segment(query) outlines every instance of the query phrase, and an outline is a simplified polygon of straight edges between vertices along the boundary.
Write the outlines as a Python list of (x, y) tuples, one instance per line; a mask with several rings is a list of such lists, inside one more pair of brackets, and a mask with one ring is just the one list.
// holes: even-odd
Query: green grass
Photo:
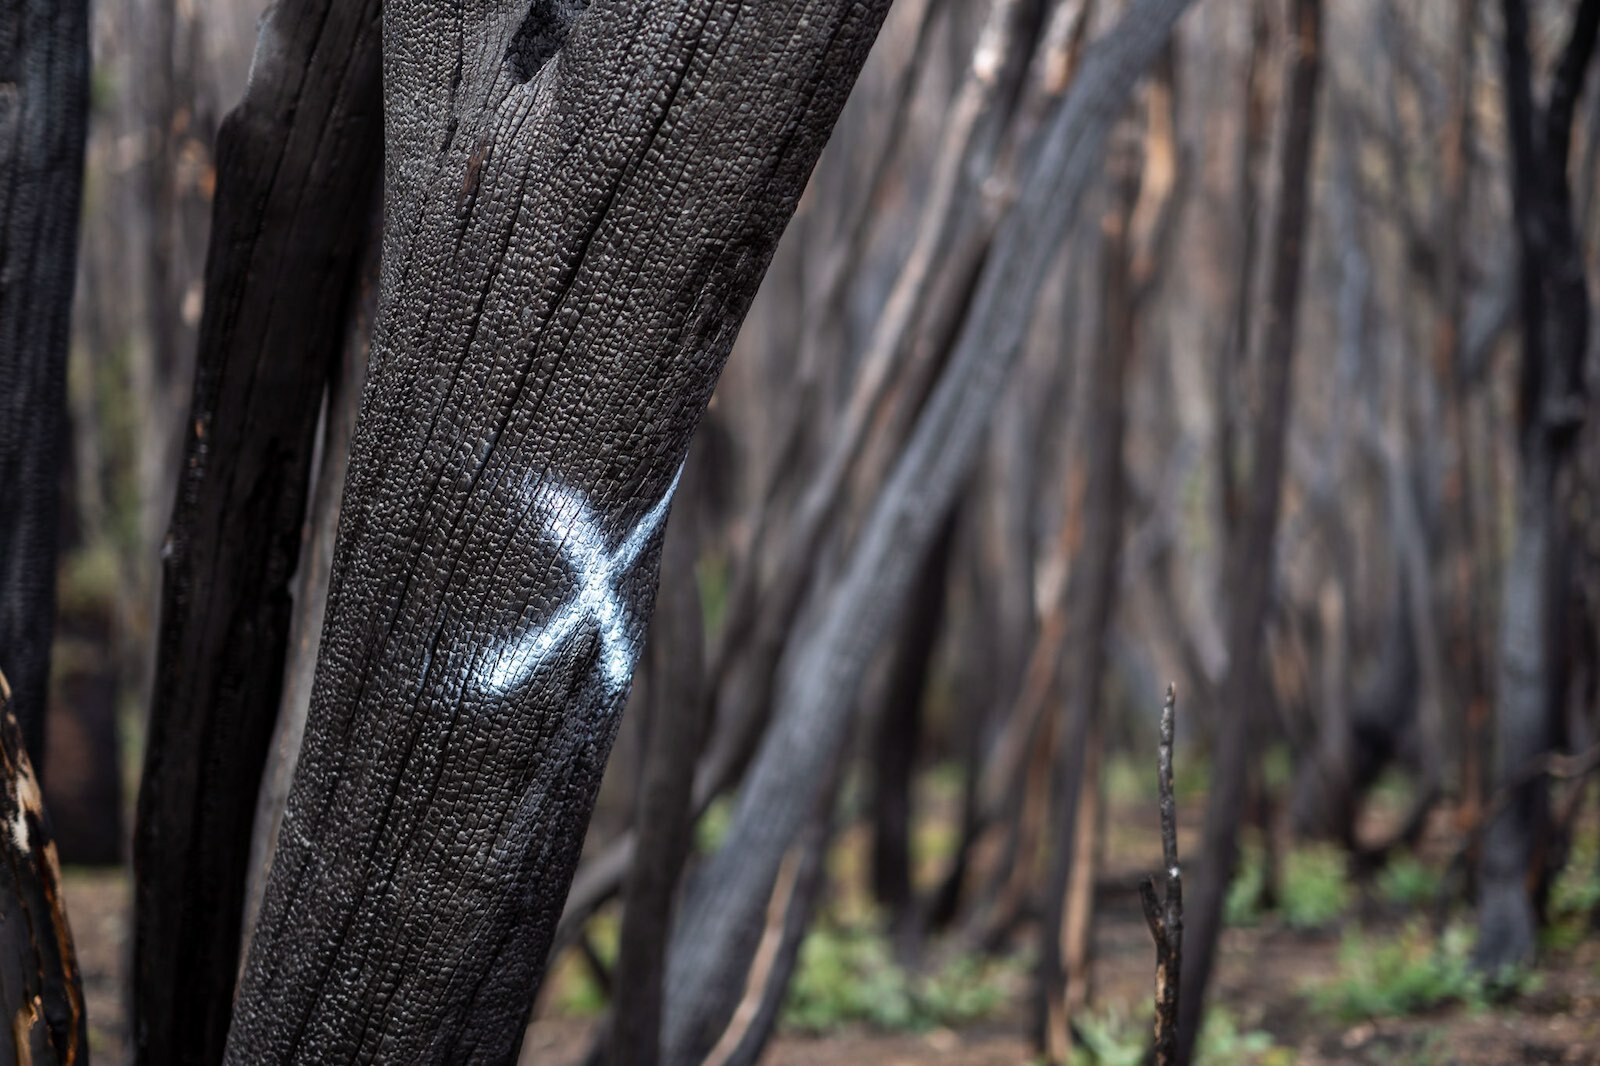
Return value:
[(1285, 860), (1280, 904), (1284, 920), (1290, 927), (1305, 930), (1326, 927), (1342, 916), (1350, 907), (1353, 897), (1346, 861), (1342, 852), (1330, 846), (1291, 849)]
[(1552, 885), (1549, 903), (1549, 923), (1540, 936), (1542, 947), (1558, 950), (1570, 950), (1587, 941), (1593, 933), (1590, 927), (1590, 916), (1600, 902), (1600, 839), (1593, 835), (1580, 833), (1575, 838), (1565, 866)]
[(1441, 887), (1441, 875), (1437, 869), (1406, 853), (1400, 853), (1390, 859), (1378, 876), (1377, 887), (1382, 898), (1395, 905), (1410, 908), (1425, 906), (1437, 898)]
[[(1299, 931), (1326, 928), (1348, 912), (1354, 896), (1343, 854), (1331, 845), (1293, 847), (1283, 859), (1278, 913), (1284, 924)], [(1250, 844), (1241, 849), (1239, 865), (1225, 902), (1225, 921), (1229, 926), (1246, 927), (1259, 924), (1263, 917), (1261, 906), (1265, 875), (1262, 852), (1258, 845)]]
[(1474, 935), (1466, 924), (1451, 925), (1437, 941), (1415, 922), (1397, 936), (1374, 937), (1362, 932), (1347, 934), (1341, 946), (1339, 972), (1334, 978), (1308, 986), (1309, 999), (1316, 1011), (1342, 1022), (1426, 1014), (1448, 1006), (1462, 1005), (1472, 1010), (1484, 1010), (1501, 995), (1531, 992), (1538, 982), (1532, 974), (1516, 973), (1494, 981), (1473, 969), (1470, 958)]
[(821, 1033), (849, 1025), (864, 1025), (884, 1031), (920, 1031), (936, 1027), (969, 1025), (992, 1017), (1009, 1004), (1020, 965), (1017, 961), (990, 961), (967, 956), (956, 957), (924, 974), (912, 974), (895, 963), (885, 938), (870, 925), (840, 925), (821, 922), (802, 943), (799, 963), (784, 1006), (783, 1023), (787, 1028)]
[[(1152, 1002), (1146, 999), (1130, 1010), (1126, 1004), (1113, 1003), (1081, 1013), (1073, 1020), (1080, 1042), (1073, 1052), (1073, 1066), (1142, 1066), (1152, 1038)], [(1292, 1049), (1278, 1045), (1270, 1034), (1260, 1030), (1242, 1028), (1232, 1013), (1224, 1007), (1208, 1010), (1197, 1050), (1199, 1066), (1288, 1066), (1295, 1061)]]

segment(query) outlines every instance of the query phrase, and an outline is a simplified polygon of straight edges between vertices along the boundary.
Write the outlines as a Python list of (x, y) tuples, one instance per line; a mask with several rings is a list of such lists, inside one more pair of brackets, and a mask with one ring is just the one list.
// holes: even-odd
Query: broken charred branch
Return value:
[(1169, 684), (1161, 715), (1158, 763), (1158, 793), (1163, 854), (1162, 893), (1158, 898), (1156, 878), (1147, 876), (1140, 881), (1139, 888), (1144, 914), (1156, 945), (1154, 1040), (1154, 1066), (1171, 1066), (1176, 1060), (1183, 930), (1182, 884), (1178, 853), (1176, 806), (1173, 779), (1173, 750), (1175, 734), (1175, 689)]

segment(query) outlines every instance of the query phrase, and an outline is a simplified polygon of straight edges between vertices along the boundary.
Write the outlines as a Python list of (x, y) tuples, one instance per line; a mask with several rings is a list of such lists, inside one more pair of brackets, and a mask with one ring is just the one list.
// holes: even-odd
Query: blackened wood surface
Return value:
[(347, 303), (380, 161), (380, 33), (378, 1), (280, 0), (262, 24), (245, 98), (223, 123), (217, 145), (217, 187), (193, 398), (177, 498), (163, 551), (164, 579), (158, 657), (135, 842), (134, 1034), (138, 1061), (155, 1066), (216, 1063), (221, 1057), (230, 1019), (257, 789), (277, 710), (291, 610), (288, 583), (296, 567), (313, 439), (324, 384), (343, 342)]
[(66, 375), (88, 101), (88, 21), (86, 0), (0, 0), (0, 664), (13, 684), (15, 713), (34, 761), (41, 764), (54, 606), (59, 473), (65, 435)]
[(506, 1062), (517, 1049), (583, 835), (654, 594), (656, 545), (683, 455), (754, 292), (887, 8), (889, 0), (804, 0), (761, 4), (703, 0), (501, 3), (398, 0), (385, 5), (386, 193), (382, 279), (369, 379), (352, 448), (311, 712), (230, 1034), (228, 1062)]
[(61, 891), (57, 854), (37, 782), (17, 722), (10, 710), (11, 694), (4, 675), (0, 673), (0, 1013), (5, 1035), (0, 1037), (0, 1062), (42, 1066), (82, 1066), (89, 1061), (86, 1019), (80, 979)]

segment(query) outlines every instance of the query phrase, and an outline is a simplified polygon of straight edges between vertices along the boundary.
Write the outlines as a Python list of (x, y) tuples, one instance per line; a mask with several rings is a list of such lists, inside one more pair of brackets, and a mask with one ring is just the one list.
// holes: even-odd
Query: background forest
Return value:
[[(1600, 252), (1600, 78), (1590, 77), (1600, 6), (1591, 0), (1198, 0), (1167, 38), (1117, 37), (1120, 0), (897, 0), (760, 290), (694, 441), (669, 522), (656, 612), (541, 990), (523, 1062), (629, 1061), (630, 1024), (692, 1046), (672, 989), (712, 989), (735, 1019), (705, 1061), (933, 1063), (1140, 1063), (1149, 1039), (1155, 950), (1140, 905), (1139, 879), (1164, 867), (1156, 787), (1159, 721), (1168, 684), (1175, 685), (1177, 835), (1185, 883), (1182, 1051), (1208, 1063), (1600, 1062), (1600, 349), (1590, 310)], [(111, 0), (93, 5), (91, 107), (72, 340), (46, 782), (99, 1063), (124, 1061), (132, 930), (129, 858), (159, 637), (163, 547), (185, 458), (222, 118), (246, 90), (260, 0)], [(370, 238), (348, 344), (323, 396), (290, 613), (281, 707), (256, 807), (244, 928), (257, 909), (305, 720), (378, 267)], [(1106, 124), (1105, 139), (1053, 140), (1062, 123)]]

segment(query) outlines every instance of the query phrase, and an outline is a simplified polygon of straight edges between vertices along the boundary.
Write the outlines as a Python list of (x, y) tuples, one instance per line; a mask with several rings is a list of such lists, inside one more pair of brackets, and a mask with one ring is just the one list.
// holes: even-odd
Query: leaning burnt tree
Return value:
[(56, 532), (60, 493), (61, 445), (66, 433), (66, 373), (88, 106), (88, 12), (85, 0), (0, 0), (0, 494), (0, 666), (11, 680), (14, 711), (35, 765), (43, 765), (44, 726), (55, 601)]
[(888, 6), (888, 0), (810, 0), (765, 6), (702, 0), (434, 4), (400, 0), (383, 8), (386, 163), (381, 285), (369, 377), (351, 451), (310, 718), (229, 1032), (226, 1062), (507, 1062), (518, 1046), (625, 696), (654, 593), (656, 549), (688, 443), (764, 270)]
[(1562, 644), (1571, 575), (1572, 529), (1566, 494), (1576, 488), (1576, 446), (1586, 410), (1585, 364), (1590, 338), (1590, 312), (1583, 254), (1567, 175), (1573, 118), (1600, 33), (1600, 0), (1580, 0), (1543, 109), (1533, 103), (1528, 9), (1524, 0), (1504, 0), (1504, 84), (1511, 167), (1512, 203), (1518, 253), (1522, 354), (1518, 386), (1518, 459), (1514, 543), (1504, 574), (1495, 729), (1495, 774), (1504, 801), (1497, 804), (1484, 836), (1480, 860), (1478, 964), (1491, 972), (1532, 960), (1536, 942), (1536, 901), (1530, 887), (1545, 879), (1540, 864), (1549, 844), (1548, 783), (1539, 761), (1557, 748), (1568, 665)]

